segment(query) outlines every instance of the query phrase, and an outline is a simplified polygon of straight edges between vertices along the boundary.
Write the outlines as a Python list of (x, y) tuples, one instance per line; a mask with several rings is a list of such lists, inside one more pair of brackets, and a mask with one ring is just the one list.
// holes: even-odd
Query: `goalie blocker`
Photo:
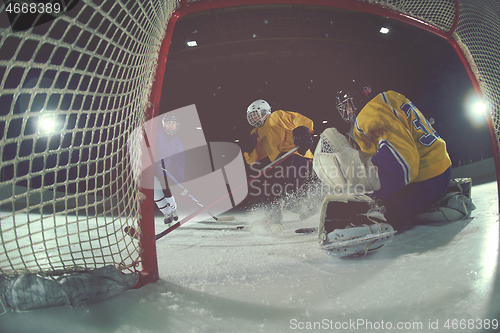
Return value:
[(331, 254), (342, 256), (357, 254), (364, 254), (379, 249), (392, 239), (395, 231), (392, 226), (388, 224), (384, 216), (384, 207), (380, 207), (375, 200), (366, 195), (360, 194), (340, 194), (326, 196), (321, 207), (318, 231), (319, 244), (322, 249), (330, 251)]

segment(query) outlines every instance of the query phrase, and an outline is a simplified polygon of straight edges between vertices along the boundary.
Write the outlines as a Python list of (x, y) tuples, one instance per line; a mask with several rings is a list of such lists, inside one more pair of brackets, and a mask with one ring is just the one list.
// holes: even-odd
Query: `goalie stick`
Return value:
[(300, 228), (295, 230), (295, 233), (304, 234), (306, 234), (316, 232), (318, 231), (318, 228), (316, 227), (312, 227), (308, 228)]

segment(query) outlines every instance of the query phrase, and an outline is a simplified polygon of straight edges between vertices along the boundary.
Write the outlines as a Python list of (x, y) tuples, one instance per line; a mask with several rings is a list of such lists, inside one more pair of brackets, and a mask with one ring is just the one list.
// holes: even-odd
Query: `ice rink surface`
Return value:
[[(161, 280), (137, 290), (131, 290), (97, 304), (78, 308), (52, 308), (23, 313), (8, 313), (0, 317), (0, 332), (76, 333), (85, 332), (147, 333), (152, 332), (432, 332), (500, 332), (500, 284), (497, 275), (499, 239), (499, 223), (497, 185), (493, 182), (473, 186), (472, 199), (477, 208), (470, 219), (449, 223), (418, 225), (399, 231), (391, 242), (381, 249), (366, 256), (336, 258), (319, 249), (316, 233), (301, 235), (294, 233), (296, 228), (317, 226), (318, 214), (300, 222), (298, 214), (286, 212), (282, 230), (266, 230), (259, 224), (263, 214), (256, 212), (232, 211), (226, 214), (235, 216), (235, 221), (194, 223), (178, 229), (157, 242)], [(157, 232), (164, 228), (161, 218), (157, 222)]]

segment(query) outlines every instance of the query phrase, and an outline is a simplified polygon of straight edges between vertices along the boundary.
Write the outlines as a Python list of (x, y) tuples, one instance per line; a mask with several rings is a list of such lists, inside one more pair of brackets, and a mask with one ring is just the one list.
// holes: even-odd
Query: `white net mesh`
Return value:
[(488, 103), (490, 108), (493, 127), (498, 146), (500, 146), (500, 18), (500, 2), (495, 0), (487, 1), (462, 0), (460, 3), (460, 19), (457, 26), (455, 37), (464, 51), (479, 82), (482, 91)]
[(446, 32), (453, 28), (456, 12), (456, 3), (459, 7), (459, 18), (453, 36), (469, 61), (470, 66), (480, 85), (482, 92), (490, 107), (492, 124), (497, 147), (493, 147), (497, 155), (500, 143), (500, 30), (500, 2), (495, 0), (448, 0), (444, 1), (432, 0), (417, 1), (397, 0), (364, 0), (364, 2), (373, 3), (400, 12), (428, 23)]
[[(24, 31), (13, 31), (6, 16), (5, 4), (1, 7), (0, 34), (0, 153), (2, 160), (0, 178), (0, 274), (11, 275), (26, 272), (67, 272), (112, 264), (122, 269), (136, 266), (141, 254), (136, 241), (123, 235), (123, 225), (136, 226), (140, 216), (140, 205), (132, 168), (137, 167), (140, 151), (127, 147), (129, 135), (142, 124), (157, 64), (159, 51), (167, 23), (178, 2), (174, 0), (137, 1), (133, 0), (79, 1), (76, 7), (52, 21)], [(500, 63), (499, 56), (500, 44), (500, 3), (496, 0), (460, 0), (460, 15), (455, 38), (462, 43), (492, 110), (493, 124), (497, 139), (499, 133)], [(445, 31), (452, 29), (456, 12), (454, 0), (430, 0), (418, 1), (396, 0), (362, 0), (424, 21)], [(192, 6), (203, 3), (216, 4), (217, 0), (187, 1)], [(51, 121), (55, 121), (52, 131), (47, 127)]]
[(417, 1), (399, 0), (365, 0), (362, 2), (365, 2), (379, 5), (386, 8), (402, 13), (411, 17), (423, 20), (444, 31), (448, 31), (452, 28), (455, 16), (455, 0), (444, 0), (440, 1), (434, 0), (421, 0)]
[(140, 269), (137, 265), (140, 255), (137, 241), (124, 236), (123, 225), (136, 226), (139, 215), (139, 203), (131, 168), (141, 152), (136, 149), (128, 149), (127, 143), (130, 132), (141, 126), (157, 64), (158, 53), (169, 16), (176, 5), (175, 1), (80, 1), (75, 8), (55, 20), (24, 31), (12, 31), (3, 4), (0, 37), (0, 84), (2, 91), (0, 99), (0, 155), (2, 159), (0, 188), (1, 226), (0, 274), (11, 275), (26, 272), (49, 272), (83, 270), (112, 264), (120, 268)]

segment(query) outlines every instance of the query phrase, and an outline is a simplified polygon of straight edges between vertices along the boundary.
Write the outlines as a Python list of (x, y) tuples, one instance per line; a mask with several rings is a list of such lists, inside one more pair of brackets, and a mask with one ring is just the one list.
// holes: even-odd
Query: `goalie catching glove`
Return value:
[(320, 211), (320, 219), (318, 229), (318, 236), (321, 249), (329, 251), (332, 255), (344, 256), (356, 254), (364, 254), (379, 249), (392, 239), (395, 232), (392, 226), (386, 222), (384, 215), (385, 209), (383, 206), (379, 206), (376, 200), (366, 195), (346, 194), (330, 195), (325, 198)]
[(295, 128), (292, 132), (295, 146), (299, 147), (298, 148), (298, 153), (302, 155), (305, 155), (307, 151), (308, 150), (313, 147), (313, 140), (309, 129), (305, 126), (300, 126)]
[(371, 160), (373, 156), (357, 150), (352, 147), (345, 136), (340, 133), (334, 128), (328, 128), (320, 134), (320, 139), (314, 153), (313, 164), (313, 168), (318, 177), (326, 184), (337, 190), (342, 192), (348, 190), (354, 191), (356, 193), (363, 193), (373, 191), (380, 189), (380, 183), (377, 170)]

